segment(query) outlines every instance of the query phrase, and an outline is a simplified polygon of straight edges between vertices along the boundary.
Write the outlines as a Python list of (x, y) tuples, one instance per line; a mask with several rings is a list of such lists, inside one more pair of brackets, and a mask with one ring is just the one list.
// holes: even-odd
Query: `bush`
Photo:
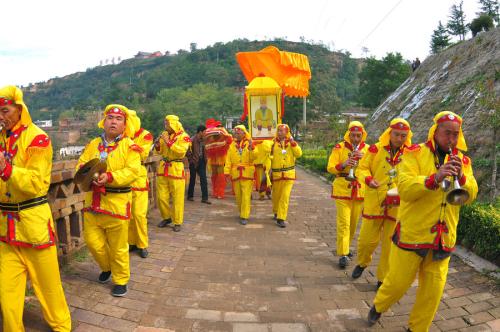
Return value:
[(495, 204), (473, 203), (475, 204), (463, 206), (460, 211), (460, 219), (457, 231), (458, 243), (468, 248), (480, 256), (500, 266), (500, 204)]
[(484, 31), (482, 30), (487, 31), (493, 28), (494, 26), (493, 20), (490, 16), (486, 14), (482, 14), (482, 15), (474, 19), (470, 24), (470, 29), (472, 33), (473, 37), (475, 37), (479, 32)]
[(304, 149), (302, 157), (296, 161), (305, 168), (324, 176), (329, 179), (333, 179), (333, 176), (327, 172), (327, 167), (329, 155), (328, 151), (320, 149)]

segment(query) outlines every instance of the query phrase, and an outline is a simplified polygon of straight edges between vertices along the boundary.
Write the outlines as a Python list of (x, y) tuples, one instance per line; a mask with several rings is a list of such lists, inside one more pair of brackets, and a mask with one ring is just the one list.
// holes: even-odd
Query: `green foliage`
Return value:
[(434, 55), (435, 54), (449, 46), (450, 44), (448, 33), (446, 29), (442, 24), (440, 20), (438, 26), (435, 30), (434, 29), (431, 39), (431, 51)]
[(403, 83), (411, 75), (411, 69), (408, 63), (404, 61), (403, 56), (399, 53), (388, 53), (382, 60), (378, 60), (372, 57), (367, 59), (365, 65), (359, 75), (360, 82), (359, 93), (360, 103), (364, 106), (372, 108), (377, 106)]
[(492, 17), (486, 14), (482, 14), (482, 15), (474, 19), (470, 24), (470, 29), (472, 33), (473, 37), (475, 37), (479, 32), (483, 31), (487, 31), (493, 28), (494, 26)]
[(327, 167), (329, 155), (329, 151), (322, 149), (303, 149), (303, 154), (301, 158), (297, 159), (297, 162), (305, 168), (310, 170), (315, 173), (325, 176), (328, 179), (333, 179), (333, 175), (327, 173)]
[(449, 33), (454, 36), (459, 36), (460, 40), (465, 40), (465, 35), (467, 31), (467, 27), (465, 23), (465, 14), (463, 10), (463, 0), (457, 5), (455, 4), (451, 7), (449, 20), (447, 26)]
[(478, 15), (485, 14), (489, 16), (498, 24), (500, 23), (500, 19), (499, 12), (500, 3), (496, 0), (479, 0), (479, 3), (481, 11), (477, 14), (480, 14)]
[(227, 116), (236, 116), (241, 113), (242, 103), (241, 99), (242, 95), (237, 90), (226, 87), (219, 87), (213, 84), (200, 83), (186, 89), (180, 88), (170, 88), (161, 90), (153, 101), (147, 107), (148, 111), (143, 114), (143, 126), (158, 134), (163, 130), (163, 120), (166, 114), (175, 114), (179, 116), (185, 128), (188, 132), (193, 133), (198, 125), (204, 123), (207, 118), (216, 118), (221, 119)]
[[(242, 96), (236, 89), (241, 89), (248, 84), (242, 74), (236, 61), (235, 54), (241, 51), (256, 51), (272, 44), (283, 50), (304, 54), (308, 56), (313, 76), (310, 82), (310, 95), (308, 99), (308, 110), (315, 109), (320, 111), (308, 114), (308, 118), (312, 120), (326, 113), (337, 113), (346, 102), (351, 102), (355, 99), (357, 88), (357, 69), (359, 60), (352, 59), (349, 54), (333, 53), (324, 46), (303, 42), (296, 43), (280, 39), (265, 41), (250, 41), (243, 38), (227, 43), (217, 43), (204, 49), (198, 49), (195, 43), (190, 44), (190, 51), (181, 50), (175, 55), (168, 55), (151, 59), (127, 59), (116, 65), (101, 66), (61, 78), (55, 78), (44, 84), (37, 84), (36, 89), (26, 88), (25, 98), (34, 119), (57, 118), (63, 110), (77, 109), (81, 112), (101, 110), (109, 103), (119, 103), (143, 112), (146, 124), (156, 132), (161, 126), (163, 116), (167, 113), (182, 112), (183, 121), (190, 126), (209, 113), (219, 118), (226, 114), (241, 114), (243, 109), (242, 103), (234, 101)], [(293, 127), (301, 120), (302, 100), (295, 98), (287, 98), (285, 105), (285, 121)], [(200, 89), (204, 97), (196, 96), (194, 101), (185, 100), (186, 96), (193, 96)], [(210, 86), (220, 89), (231, 89), (217, 94)], [(180, 100), (183, 104), (177, 105), (171, 100)], [(174, 98), (175, 92), (184, 94)], [(224, 113), (219, 113), (220, 107), (224, 107)], [(216, 103), (213, 98), (223, 98)], [(171, 92), (164, 92), (165, 88)]]
[(460, 214), (460, 218), (457, 230), (457, 239), (459, 243), (473, 251), (480, 256), (485, 258), (500, 266), (500, 205), (497, 201), (496, 205), (475, 203), (461, 207)]

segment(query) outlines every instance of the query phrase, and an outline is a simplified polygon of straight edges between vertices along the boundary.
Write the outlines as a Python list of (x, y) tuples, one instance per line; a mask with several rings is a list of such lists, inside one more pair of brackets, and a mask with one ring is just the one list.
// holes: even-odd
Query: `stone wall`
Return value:
[[(49, 200), (57, 230), (58, 246), (58, 250), (59, 254), (64, 256), (69, 255), (74, 251), (79, 249), (84, 245), (83, 234), (83, 215), (82, 211), (83, 207), (85, 193), (73, 181), (77, 160), (67, 160), (53, 163), (50, 189), (48, 194)], [(148, 176), (150, 185), (149, 198), (150, 208), (156, 208), (156, 179), (155, 172), (157, 164), (161, 158), (158, 156), (148, 157), (145, 163), (148, 171)]]

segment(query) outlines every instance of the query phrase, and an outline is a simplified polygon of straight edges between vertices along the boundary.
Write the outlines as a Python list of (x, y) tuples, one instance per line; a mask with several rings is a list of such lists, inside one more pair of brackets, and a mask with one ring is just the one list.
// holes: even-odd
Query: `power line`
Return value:
[(378, 23), (368, 34), (357, 46), (358, 47), (362, 45), (379, 27), (388, 17), (402, 2), (404, 0), (399, 0), (385, 15)]

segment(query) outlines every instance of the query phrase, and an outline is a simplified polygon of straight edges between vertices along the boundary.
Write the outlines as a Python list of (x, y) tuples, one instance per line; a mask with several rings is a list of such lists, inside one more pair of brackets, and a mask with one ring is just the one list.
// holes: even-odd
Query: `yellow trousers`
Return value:
[(120, 285), (125, 285), (128, 283), (130, 276), (129, 253), (128, 248), (128, 236), (129, 220), (123, 220), (102, 214), (96, 214), (85, 212), (84, 217), (84, 236), (87, 246), (100, 268), (104, 272), (111, 271), (113, 283)]
[(443, 292), (446, 281), (449, 261), (449, 257), (445, 259), (436, 261), (432, 261), (432, 253), (431, 249), (425, 258), (418, 256), (415, 252), (403, 250), (392, 244), (389, 262), (391, 267), (381, 286), (377, 292), (374, 302), (377, 312), (385, 312), (404, 295), (415, 279), (418, 271), (418, 288), (416, 294), (416, 299), (409, 318), (409, 328), (414, 332), (419, 332), (428, 331), (439, 305)]
[(382, 282), (389, 271), (389, 256), (392, 242), (391, 238), (394, 232), (396, 222), (388, 219), (370, 219), (362, 218), (362, 223), (358, 239), (358, 249), (357, 256), (358, 264), (362, 267), (366, 267), (371, 263), (373, 254), (380, 241), (381, 243), (381, 253), (376, 275), (378, 280)]
[(148, 201), (148, 191), (132, 191), (132, 199), (131, 218), (129, 226), (128, 237), (128, 243), (131, 245), (135, 245), (139, 248), (143, 249), (148, 247), (148, 228), (147, 223)]
[(361, 215), (363, 201), (350, 200), (336, 199), (336, 219), (337, 225), (336, 229), (337, 243), (337, 256), (348, 256), (350, 244), (354, 237), (356, 230), (357, 224)]
[(41, 305), (44, 318), (53, 331), (71, 331), (71, 319), (61, 282), (57, 257), (57, 250), (55, 246), (44, 249), (24, 248), (0, 243), (0, 299), (3, 318), (3, 331), (24, 331), (23, 320), (22, 322), (27, 276), (31, 281), (36, 295)]
[[(158, 203), (162, 219), (172, 219), (174, 225), (182, 225), (183, 223), (185, 185), (185, 179), (175, 179), (161, 176), (157, 178), (157, 188)], [(170, 203), (170, 198), (172, 198), (172, 207)]]
[(240, 218), (244, 219), (248, 219), (250, 215), (251, 205), (251, 197), (253, 186), (253, 180), (238, 180), (233, 182), (234, 187), (236, 202), (237, 202), (238, 210), (240, 214)]
[(273, 212), (277, 215), (277, 219), (286, 220), (288, 211), (290, 197), (292, 189), (294, 182), (293, 180), (281, 180), (273, 182), (272, 194)]

